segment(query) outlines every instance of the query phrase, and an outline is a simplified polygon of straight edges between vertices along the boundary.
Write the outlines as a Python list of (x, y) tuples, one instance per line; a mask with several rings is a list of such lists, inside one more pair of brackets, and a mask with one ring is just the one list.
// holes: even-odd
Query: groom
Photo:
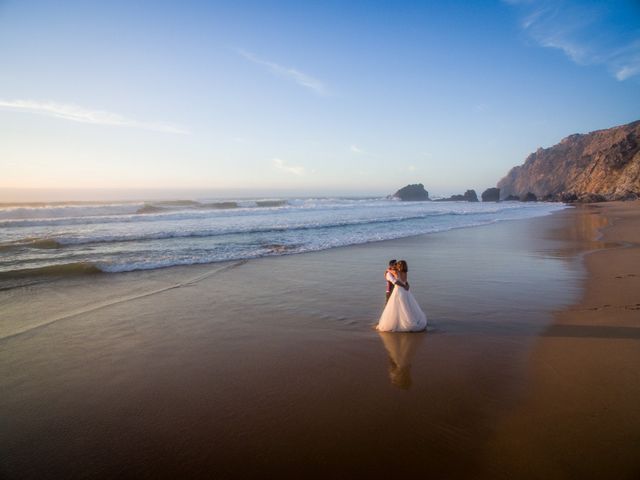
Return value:
[(385, 305), (387, 304), (395, 286), (397, 284), (408, 290), (410, 285), (404, 283), (400, 280), (397, 277), (394, 273), (394, 268), (397, 262), (397, 259), (393, 259), (388, 262), (388, 267), (385, 273), (385, 277), (387, 285), (386, 290), (386, 296)]

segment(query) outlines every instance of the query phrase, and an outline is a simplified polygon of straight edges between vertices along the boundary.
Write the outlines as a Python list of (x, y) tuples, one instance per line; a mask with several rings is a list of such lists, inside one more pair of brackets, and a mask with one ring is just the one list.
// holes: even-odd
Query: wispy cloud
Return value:
[(304, 168), (305, 167), (292, 165), (287, 164), (284, 160), (277, 158), (273, 158), (273, 165), (278, 169), (297, 176), (303, 176), (305, 171)]
[(350, 147), (350, 151), (357, 154), (363, 154), (364, 152), (364, 151), (355, 145), (351, 145)]
[(613, 55), (621, 61), (616, 61), (614, 70), (616, 78), (621, 81), (622, 81), (635, 76), (640, 75), (640, 38), (639, 38), (633, 42), (618, 49)]
[(21, 112), (26, 112), (68, 120), (76, 122), (93, 124), (136, 128), (166, 133), (179, 134), (189, 134), (189, 131), (181, 127), (165, 123), (140, 121), (125, 117), (121, 115), (101, 110), (93, 110), (71, 104), (64, 104), (48, 101), (24, 100), (4, 100), (0, 99), (0, 109)]
[(267, 68), (270, 72), (279, 77), (294, 81), (295, 83), (308, 89), (319, 95), (328, 95), (328, 90), (323, 82), (292, 67), (286, 67), (270, 61), (262, 59), (251, 53), (241, 49), (237, 49), (236, 52), (246, 59), (256, 64)]
[(502, 0), (518, 10), (522, 30), (540, 46), (561, 50), (570, 60), (579, 65), (603, 65), (618, 80), (623, 81), (640, 75), (640, 36), (635, 20), (640, 14), (640, 8), (637, 3), (631, 1), (611, 3), (592, 0), (567, 0), (563, 1), (551, 0)]

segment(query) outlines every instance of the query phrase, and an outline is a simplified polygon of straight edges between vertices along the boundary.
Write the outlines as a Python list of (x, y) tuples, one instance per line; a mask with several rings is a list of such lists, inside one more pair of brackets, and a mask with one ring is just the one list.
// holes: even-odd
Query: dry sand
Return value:
[(505, 419), (498, 429), (498, 436), (492, 444), (491, 460), (496, 467), (495, 473), (508, 473), (510, 478), (581, 479), (640, 479), (640, 202), (616, 203), (582, 207), (593, 213), (585, 217), (598, 224), (607, 224), (600, 239), (606, 246), (590, 253), (585, 260), (588, 273), (581, 302), (556, 314), (553, 322), (539, 337), (531, 354), (528, 374), (530, 381), (525, 398)]
[[(111, 275), (90, 275), (0, 292), (0, 407), (2, 417), (0, 477), (7, 478), (206, 478), (321, 477), (345, 478), (413, 474), (435, 478), (637, 478), (640, 434), (637, 401), (639, 395), (638, 290), (638, 202), (567, 210), (551, 216), (307, 254), (226, 264)], [(428, 315), (429, 331), (418, 334), (380, 334), (372, 330), (384, 302), (383, 270), (387, 259), (407, 258), (412, 291)], [(599, 230), (608, 224), (604, 239), (594, 240)]]

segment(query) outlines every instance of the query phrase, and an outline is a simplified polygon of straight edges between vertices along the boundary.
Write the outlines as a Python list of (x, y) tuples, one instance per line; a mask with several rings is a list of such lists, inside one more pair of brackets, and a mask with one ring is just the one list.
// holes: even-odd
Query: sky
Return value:
[(198, 192), (200, 196), (258, 195), (386, 195), (409, 183), (422, 183), (434, 196), (488, 188), (538, 148), (551, 146), (567, 136), (640, 120), (640, 2), (539, 0), (429, 1), (229, 1), (0, 1), (0, 201), (89, 198), (107, 195), (137, 196), (155, 192)]

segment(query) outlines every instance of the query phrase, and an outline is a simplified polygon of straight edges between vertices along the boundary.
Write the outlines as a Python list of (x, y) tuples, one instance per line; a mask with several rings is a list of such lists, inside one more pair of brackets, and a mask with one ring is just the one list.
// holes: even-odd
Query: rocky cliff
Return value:
[(640, 120), (629, 124), (584, 134), (570, 135), (553, 147), (538, 150), (527, 158), (524, 164), (513, 168), (498, 184), (502, 198), (512, 195), (521, 196), (531, 192), (541, 199), (567, 201), (590, 201), (631, 199), (640, 198)]

